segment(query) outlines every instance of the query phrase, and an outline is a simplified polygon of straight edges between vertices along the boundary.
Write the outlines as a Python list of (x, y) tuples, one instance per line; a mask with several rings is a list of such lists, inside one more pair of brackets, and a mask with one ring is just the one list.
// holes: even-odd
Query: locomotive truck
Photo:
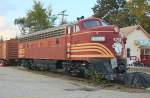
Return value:
[(121, 74), (125, 73), (126, 69), (125, 64), (122, 62), (125, 44), (125, 40), (124, 39), (119, 31), (119, 28), (116, 26), (110, 25), (102, 19), (94, 18), (89, 18), (87, 19), (82, 19), (71, 25), (63, 25), (56, 27), (50, 28), (36, 32), (32, 33), (30, 33), (21, 37), (17, 40), (18, 44), (18, 53), (16, 58), (20, 65), (21, 65), (30, 69), (51, 70), (60, 70), (67, 74), (75, 75), (90, 76), (92, 72), (104, 75), (106, 79), (113, 80), (116, 74)]

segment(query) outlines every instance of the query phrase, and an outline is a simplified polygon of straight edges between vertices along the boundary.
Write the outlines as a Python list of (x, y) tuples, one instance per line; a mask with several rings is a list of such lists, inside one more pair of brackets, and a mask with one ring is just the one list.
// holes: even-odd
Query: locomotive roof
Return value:
[[(56, 27), (50, 28), (43, 30), (31, 33), (24, 35), (20, 36), (19, 39), (21, 39), (34, 36), (37, 35), (43, 34), (49, 32), (51, 32), (59, 30), (65, 29), (66, 26), (69, 26), (69, 24), (63, 24), (65, 25), (61, 25)], [(101, 19), (92, 17), (86, 19), (82, 19), (76, 22), (75, 24), (84, 22), (84, 21), (96, 19), (98, 20), (102, 20)]]
[(88, 17), (90, 18), (82, 19), (81, 19), (75, 23), (80, 23), (90, 20), (101, 20), (103, 19), (92, 17)]
[(24, 35), (19, 37), (20, 39), (33, 36), (43, 34), (49, 32), (57, 31), (58, 30), (65, 29), (65, 27), (69, 25), (65, 24), (63, 25), (61, 25), (56, 27), (50, 28), (43, 30), (31, 33)]

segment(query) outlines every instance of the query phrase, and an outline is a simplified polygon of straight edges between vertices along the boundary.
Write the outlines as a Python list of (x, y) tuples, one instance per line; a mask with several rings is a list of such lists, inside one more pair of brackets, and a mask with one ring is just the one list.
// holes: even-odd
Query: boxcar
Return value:
[(12, 64), (14, 63), (12, 62), (15, 62), (18, 58), (18, 41), (15, 39), (9, 39), (11, 40), (1, 41), (0, 44), (0, 64), (1, 66), (8, 65), (9, 65), (8, 62)]

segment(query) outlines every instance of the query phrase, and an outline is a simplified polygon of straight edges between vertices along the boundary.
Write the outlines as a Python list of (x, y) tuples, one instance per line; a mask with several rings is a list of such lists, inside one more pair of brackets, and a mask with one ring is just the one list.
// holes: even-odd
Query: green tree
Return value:
[(149, 32), (150, 32), (150, 17), (146, 16), (145, 13), (150, 10), (150, 6), (144, 1), (146, 0), (130, 0), (127, 4), (127, 6), (131, 15), (134, 16), (135, 24), (139, 24), (140, 25)]
[(120, 7), (117, 5), (116, 0), (97, 0), (97, 4), (94, 4), (96, 5), (92, 8), (93, 10), (95, 18), (96, 17), (102, 17), (106, 15), (106, 14), (112, 10), (117, 9)]
[(53, 11), (49, 8), (50, 9), (46, 9), (42, 6), (44, 5), (39, 1), (36, 1), (34, 0), (34, 4), (31, 10), (28, 11), (25, 17), (21, 18), (19, 18), (15, 19), (14, 23), (17, 25), (19, 25), (20, 29), (21, 32), (24, 33), (30, 33), (41, 30), (55, 26), (54, 25), (54, 23), (57, 18), (56, 16), (53, 16), (51, 12)]
[(27, 27), (25, 21), (27, 19), (23, 18), (19, 18), (14, 20), (14, 24), (19, 26), (19, 29), (22, 35), (25, 35), (26, 33), (26, 29)]
[(126, 4), (126, 0), (97, 0), (97, 4), (92, 8), (94, 13), (94, 16), (99, 18), (103, 18), (107, 20), (113, 24), (117, 25), (121, 27), (125, 26), (130, 25), (129, 19), (128, 18), (129, 16), (128, 11), (125, 5)]

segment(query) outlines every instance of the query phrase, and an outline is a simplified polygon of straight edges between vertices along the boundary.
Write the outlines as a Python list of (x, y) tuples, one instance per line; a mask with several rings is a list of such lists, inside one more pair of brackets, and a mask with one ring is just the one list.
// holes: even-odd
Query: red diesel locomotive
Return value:
[(21, 65), (22, 65), (31, 69), (45, 69), (56, 70), (61, 69), (66, 73), (74, 75), (90, 75), (90, 73), (94, 71), (95, 72), (102, 74), (108, 79), (112, 79), (114, 72), (125, 72), (125, 68), (121, 66), (120, 61), (122, 58), (124, 47), (124, 43), (123, 38), (120, 33), (118, 27), (110, 25), (103, 20), (102, 19), (94, 18), (90, 18), (88, 19), (83, 19), (72, 25), (64, 25), (40, 31), (33, 33), (31, 33), (19, 38), (18, 55), (18, 56), (21, 61)]

